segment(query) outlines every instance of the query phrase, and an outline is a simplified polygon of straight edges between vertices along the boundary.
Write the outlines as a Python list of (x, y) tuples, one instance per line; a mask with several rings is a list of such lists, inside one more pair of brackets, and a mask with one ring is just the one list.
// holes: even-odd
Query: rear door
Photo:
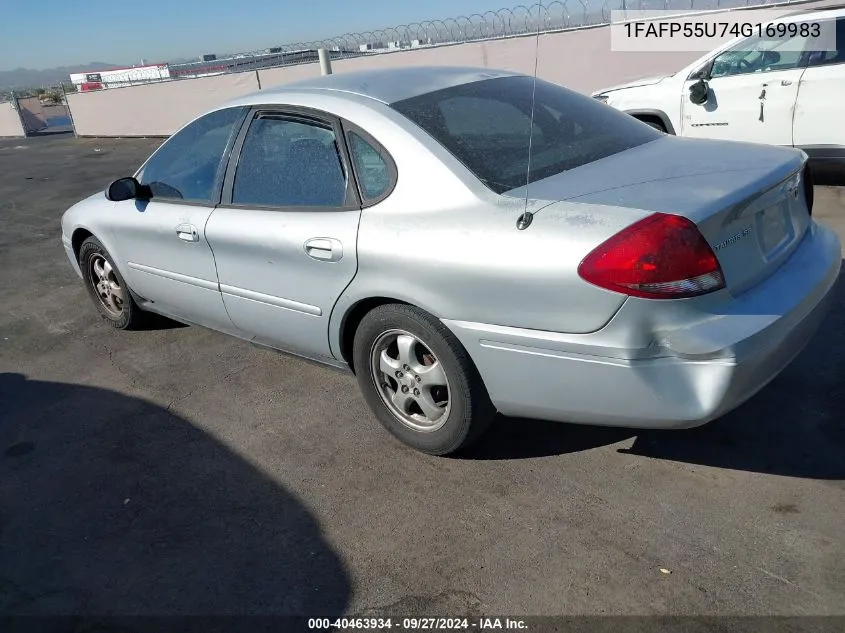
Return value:
[(787, 146), (793, 145), (792, 119), (803, 69), (801, 65), (804, 39), (799, 37), (786, 40), (747, 39), (718, 55), (713, 61), (708, 80), (709, 89), (708, 100), (699, 106), (689, 99), (689, 88), (696, 80), (691, 79), (686, 82), (683, 94), (682, 136), (742, 141)]
[(225, 179), (222, 203), (212, 214), (205, 232), (215, 256), (223, 302), (232, 321), (250, 340), (314, 358), (332, 358), (328, 340), (328, 321), (335, 302), (357, 272), (356, 243), (361, 207), (339, 121), (320, 112), (296, 108), (254, 108), (236, 143)]
[(808, 54), (807, 67), (801, 79), (794, 119), (794, 145), (806, 150), (811, 158), (822, 160), (839, 160), (845, 163), (845, 123), (842, 116), (845, 111), (845, 17), (841, 17), (836, 20), (836, 51), (813, 51)]

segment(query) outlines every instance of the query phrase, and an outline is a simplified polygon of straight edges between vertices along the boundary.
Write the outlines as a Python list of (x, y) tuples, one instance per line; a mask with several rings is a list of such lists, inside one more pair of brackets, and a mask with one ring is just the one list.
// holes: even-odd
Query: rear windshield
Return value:
[(531, 122), (533, 77), (519, 76), (492, 79), (455, 86), (393, 103), (391, 107), (418, 125), (440, 143), (493, 191), (502, 193), (649, 142), (660, 137), (661, 133), (625, 114), (584, 95), (541, 80), (536, 82), (533, 136), (531, 140), (531, 171), (527, 173)]

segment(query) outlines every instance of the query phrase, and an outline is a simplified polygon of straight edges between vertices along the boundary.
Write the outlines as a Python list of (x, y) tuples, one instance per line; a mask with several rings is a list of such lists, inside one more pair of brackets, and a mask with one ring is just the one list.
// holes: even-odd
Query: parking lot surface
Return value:
[[(69, 614), (221, 614), (378, 615), (726, 614), (845, 615), (845, 283), (841, 283), (832, 313), (812, 343), (787, 370), (750, 402), (722, 419), (691, 431), (639, 432), (500, 418), (482, 444), (462, 458), (430, 458), (397, 444), (367, 410), (352, 377), (195, 327), (174, 327), (163, 321), (152, 331), (118, 333), (101, 320), (65, 257), (60, 240), (59, 216), (71, 204), (136, 169), (159, 139), (79, 139), (57, 136), (0, 143), (0, 613)], [(816, 215), (845, 238), (845, 189), (818, 189)]]

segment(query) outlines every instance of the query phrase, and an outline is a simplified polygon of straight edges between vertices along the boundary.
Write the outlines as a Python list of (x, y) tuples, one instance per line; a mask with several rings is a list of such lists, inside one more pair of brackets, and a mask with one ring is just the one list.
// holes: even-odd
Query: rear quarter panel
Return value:
[(599, 206), (568, 204), (565, 210), (551, 210), (552, 200), (529, 200), (527, 209), (537, 212), (528, 230), (517, 230), (517, 218), (526, 210), (526, 198), (499, 196), (480, 183), (461, 163), (421, 130), (390, 109), (369, 103), (363, 108), (345, 106), (335, 113), (358, 125), (383, 144), (396, 163), (398, 175), (395, 188), (385, 200), (363, 210), (358, 235), (358, 272), (333, 309), (329, 337), (333, 353), (340, 358), (340, 336), (345, 317), (358, 302), (376, 297), (393, 299), (415, 305), (440, 318), (560, 332), (586, 333), (602, 328), (625, 301), (625, 297), (587, 284), (576, 274), (579, 261), (598, 243), (642, 216), (636, 212), (623, 217), (603, 214)]
[(541, 211), (527, 230), (519, 231), (515, 225), (524, 203), (503, 200), (499, 205), (480, 203), (453, 206), (434, 197), (413, 201), (399, 194), (363, 213), (359, 233), (359, 271), (335, 308), (339, 318), (358, 302), (371, 297), (389, 297), (416, 305), (440, 318), (557, 332), (585, 333), (595, 331), (605, 325), (624, 302), (626, 297), (587, 284), (577, 274), (578, 263), (594, 246), (634, 220), (637, 215), (614, 219), (584, 205), (568, 205), (562, 210)]

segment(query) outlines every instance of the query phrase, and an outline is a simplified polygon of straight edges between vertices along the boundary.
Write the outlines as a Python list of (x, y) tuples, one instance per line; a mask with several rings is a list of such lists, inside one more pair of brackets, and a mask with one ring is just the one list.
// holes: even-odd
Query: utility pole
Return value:
[(323, 48), (318, 49), (318, 54), (321, 72), (322, 75), (328, 75), (332, 74), (331, 62), (328, 49)]

